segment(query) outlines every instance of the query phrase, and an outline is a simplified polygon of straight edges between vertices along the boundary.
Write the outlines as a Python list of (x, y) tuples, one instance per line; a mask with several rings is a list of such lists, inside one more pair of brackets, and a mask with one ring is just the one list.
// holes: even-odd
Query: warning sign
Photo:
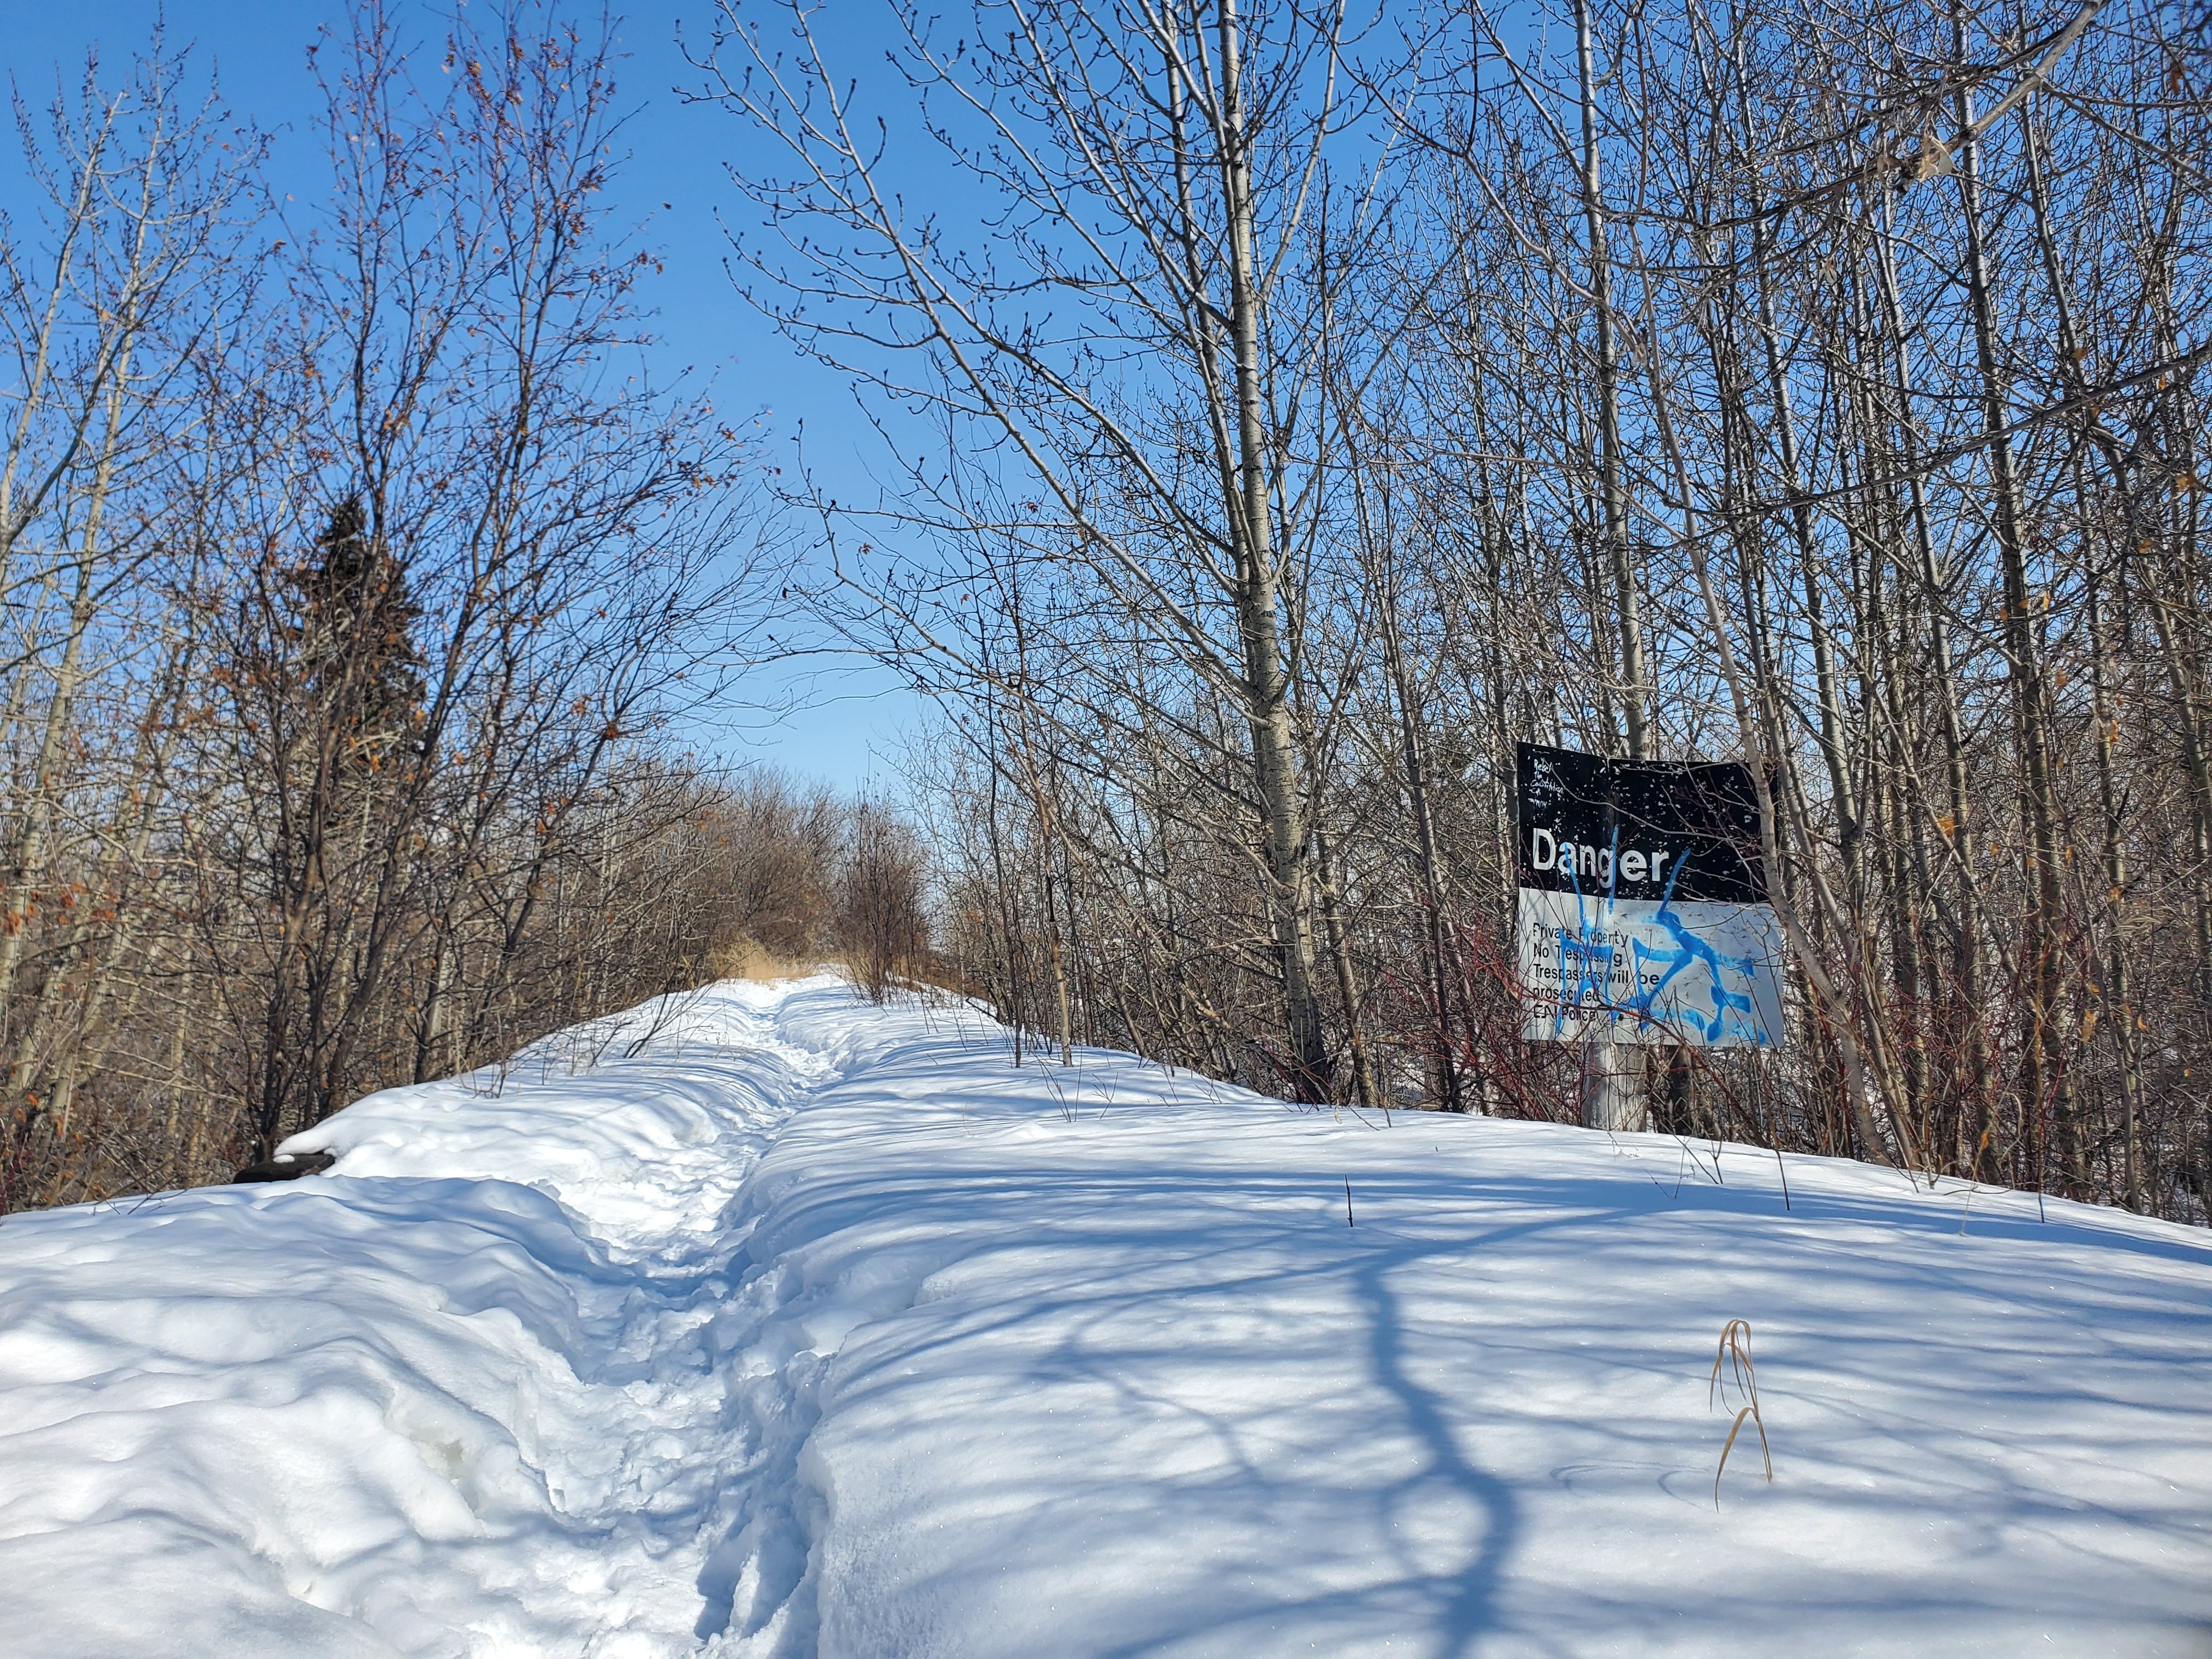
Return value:
[(1715, 1047), (1782, 1045), (1782, 927), (1767, 897), (1756, 787), (1743, 764), (1623, 761), (1524, 743), (1518, 751), (1519, 972), (1524, 999), (1524, 1035), (1533, 1039)]

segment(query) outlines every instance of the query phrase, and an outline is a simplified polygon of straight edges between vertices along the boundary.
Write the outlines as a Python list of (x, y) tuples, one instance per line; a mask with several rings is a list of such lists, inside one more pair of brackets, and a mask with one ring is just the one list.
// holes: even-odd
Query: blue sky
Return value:
[[(809, 464), (848, 500), (864, 493), (871, 443), (844, 377), (800, 359), (732, 289), (721, 263), (729, 246), (717, 211), (742, 228), (744, 211), (723, 168), (744, 163), (748, 131), (740, 119), (707, 106), (684, 106), (671, 88), (693, 78), (677, 46), (678, 29), (702, 46), (714, 15), (706, 0), (642, 1), (627, 9), (621, 34), (630, 55), (620, 78), (624, 102), (639, 106), (629, 131), (633, 157), (615, 185), (618, 216), (646, 225), (645, 241), (665, 254), (665, 270), (646, 294), (655, 315), (655, 370), (711, 375), (717, 403), (733, 412), (770, 411), (773, 444), (789, 445), (803, 427)], [(319, 101), (304, 54), (319, 26), (342, 9), (319, 0), (86, 0), (76, 4), (0, 0), (0, 65), (33, 106), (50, 97), (58, 62), (74, 79), (90, 46), (117, 64), (149, 39), (157, 16), (166, 14), (172, 41), (193, 40), (198, 65), (213, 59), (232, 110), (276, 135), (273, 167), (276, 187), (311, 199), (323, 182), (313, 128)], [(743, 715), (702, 739), (732, 758), (755, 757), (848, 787), (885, 770), (875, 754), (890, 750), (919, 715), (918, 706), (884, 675), (817, 662), (811, 675), (817, 702), (770, 726)], [(889, 26), (879, 7), (853, 6), (851, 41), (855, 66), (882, 55), (867, 36)], [(403, 2), (398, 9), (427, 39), (436, 34), (436, 9)]]

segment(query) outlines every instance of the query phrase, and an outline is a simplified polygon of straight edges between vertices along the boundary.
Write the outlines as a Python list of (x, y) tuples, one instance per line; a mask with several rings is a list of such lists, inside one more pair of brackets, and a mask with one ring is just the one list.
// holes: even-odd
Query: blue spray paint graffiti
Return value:
[[(1584, 895), (1578, 876), (1571, 874), (1577, 925), (1557, 929), (1564, 988), (1571, 964), (1574, 979), (1553, 1012), (1553, 1035), (1565, 1036), (1571, 1019), (1578, 1023), (1595, 1012), (1633, 1018), (1638, 1032), (1706, 1047), (1731, 1042), (1771, 1047), (1777, 1040), (1754, 1001), (1751, 988), (1762, 964), (1759, 955), (1726, 952), (1690, 925), (1674, 903), (1677, 866), (1649, 921), (1663, 931), (1671, 945), (1656, 947), (1629, 933), (1629, 981), (1626, 994), (1616, 994), (1613, 979), (1626, 917), (1609, 883), (1602, 894)], [(1607, 865), (1617, 869), (1618, 834), (1615, 830)]]

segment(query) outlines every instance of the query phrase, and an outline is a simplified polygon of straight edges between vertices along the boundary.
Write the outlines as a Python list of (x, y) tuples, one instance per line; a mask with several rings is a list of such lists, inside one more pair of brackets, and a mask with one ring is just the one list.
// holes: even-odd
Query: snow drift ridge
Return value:
[[(1891, 1171), (1794, 1158), (1785, 1210), (1771, 1152), (1419, 1114), (1381, 1127), (1303, 1111), (1112, 1053), (1013, 1069), (1000, 1030), (969, 1007), (877, 1010), (821, 981), (716, 988), (532, 1046), (506, 1070), (365, 1099), (291, 1144), (340, 1154), (329, 1176), (9, 1218), (0, 1244), (0, 1650), (21, 1655), (803, 1656), (1518, 1653), (2203, 1651), (2212, 1612), (2212, 1249), (2190, 1231), (2080, 1206), (1910, 1184)], [(1732, 1466), (1717, 1514), (1710, 1496), (1723, 1419), (1706, 1413), (1705, 1365), (1724, 1320), (1751, 1320), (1779, 1479), (1771, 1489)]]

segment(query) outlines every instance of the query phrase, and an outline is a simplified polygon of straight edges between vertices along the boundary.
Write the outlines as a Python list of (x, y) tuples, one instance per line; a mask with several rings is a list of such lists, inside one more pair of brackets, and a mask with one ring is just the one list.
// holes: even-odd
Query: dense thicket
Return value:
[(19, 121), (30, 208), (0, 230), (0, 320), (9, 347), (0, 485), (0, 1210), (216, 1178), (368, 1090), (484, 1064), (556, 1026), (698, 980), (742, 940), (794, 955), (829, 944), (842, 809), (770, 781), (730, 786), (684, 759), (667, 725), (735, 659), (763, 550), (743, 440), (702, 402), (653, 390), (636, 364), (638, 250), (605, 222), (604, 192), (618, 121), (607, 40), (520, 3), (471, 14), (413, 57), (373, 3), (318, 48), (331, 192), (320, 212), (267, 201), (262, 149), (163, 44), (117, 72), (97, 62)]
[[(728, 5), (705, 88), (787, 148), (781, 175), (744, 177), (767, 231), (745, 245), (756, 296), (808, 351), (854, 367), (906, 434), (899, 485), (866, 513), (824, 502), (839, 562), (823, 610), (934, 695), (946, 718), (921, 769), (949, 869), (946, 920), (961, 962), (1009, 1018), (1048, 1037), (1121, 1044), (1297, 1097), (1450, 1108), (1640, 1121), (2064, 1191), (2201, 1221), (2212, 1180), (2212, 586), (2204, 537), (2212, 41), (2150, 0), (1955, 6), (1792, 0), (1388, 10), (1362, 30), (1324, 7), (1054, 0), (909, 21), (895, 80), (853, 82), (806, 9)], [(1792, 1040), (1784, 1053), (1650, 1058), (1626, 1086), (1593, 1087), (1588, 1052), (1523, 1042), (1511, 961), (1511, 747), (1524, 738), (1621, 754), (1750, 757), (1774, 779), (1772, 877), (1791, 940)], [(915, 210), (908, 138), (961, 171)]]

